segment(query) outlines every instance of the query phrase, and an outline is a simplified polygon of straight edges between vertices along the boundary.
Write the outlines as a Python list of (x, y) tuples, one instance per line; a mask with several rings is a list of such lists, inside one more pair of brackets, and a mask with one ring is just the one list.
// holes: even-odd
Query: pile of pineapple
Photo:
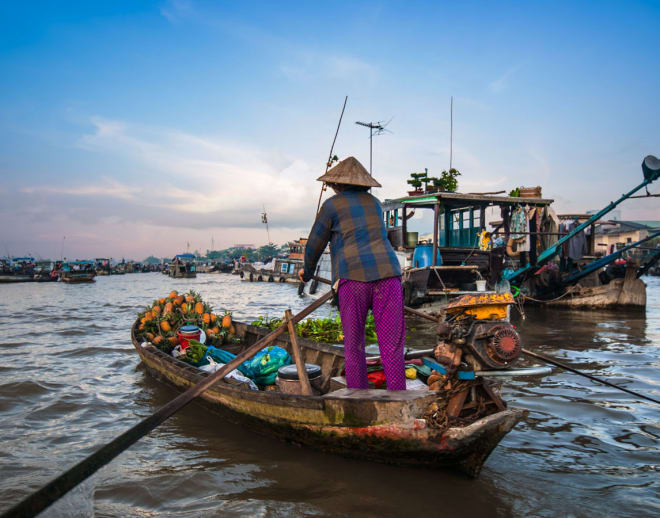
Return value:
[(221, 316), (216, 315), (209, 304), (205, 303), (199, 294), (192, 290), (185, 294), (180, 295), (174, 290), (166, 297), (154, 300), (152, 304), (138, 314), (139, 324), (137, 330), (137, 335), (140, 340), (150, 342), (158, 348), (169, 354), (178, 343), (177, 330), (183, 325), (196, 325), (207, 334), (207, 342), (219, 345), (233, 341), (235, 337), (235, 329), (232, 322), (231, 313), (226, 312)]

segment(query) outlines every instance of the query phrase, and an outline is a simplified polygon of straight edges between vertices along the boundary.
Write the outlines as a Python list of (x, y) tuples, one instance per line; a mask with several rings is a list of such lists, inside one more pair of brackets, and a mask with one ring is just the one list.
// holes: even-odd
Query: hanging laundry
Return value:
[[(567, 244), (567, 256), (574, 261), (581, 259), (587, 253), (587, 244), (585, 232), (583, 230), (570, 239)], [(579, 223), (577, 219), (566, 228), (569, 233), (578, 227)]]

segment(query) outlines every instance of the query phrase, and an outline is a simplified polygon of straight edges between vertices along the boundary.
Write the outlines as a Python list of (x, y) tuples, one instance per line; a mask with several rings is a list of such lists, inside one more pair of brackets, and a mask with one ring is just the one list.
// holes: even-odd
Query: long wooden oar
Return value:
[[(576, 374), (630, 394), (655, 403), (660, 403), (660, 401), (645, 395), (617, 385), (600, 378), (587, 374), (551, 358), (522, 348), (521, 351), (522, 353), (563, 369)], [(418, 317), (437, 323), (438, 319), (424, 312), (405, 306), (404, 307), (405, 311)], [(323, 279), (318, 277), (313, 277), (321, 283), (332, 284), (327, 279)]]
[[(288, 321), (283, 324), (241, 353), (223, 367), (169, 402), (153, 414), (140, 422), (44, 486), (4, 513), (1, 518), (33, 517), (45, 509), (73, 488), (158, 426), (215, 383), (222, 379), (239, 365), (252, 357), (286, 331)], [(306, 317), (333, 297), (331, 290), (290, 319), (294, 324)]]
[(660, 404), (660, 401), (645, 395), (620, 386), (612, 383), (605, 380), (582, 372), (565, 364), (541, 354), (530, 351), (523, 348), (520, 350), (524, 354), (537, 359), (556, 366), (568, 371), (585, 377), (592, 380), (611, 387), (625, 392), (640, 398), (656, 403)]

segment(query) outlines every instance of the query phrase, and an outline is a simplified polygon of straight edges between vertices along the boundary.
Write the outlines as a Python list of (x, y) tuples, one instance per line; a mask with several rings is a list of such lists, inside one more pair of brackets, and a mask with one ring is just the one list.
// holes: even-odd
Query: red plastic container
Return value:
[(189, 340), (195, 340), (199, 341), (201, 335), (201, 331), (199, 327), (192, 325), (181, 326), (177, 332), (181, 349), (184, 350), (189, 346)]

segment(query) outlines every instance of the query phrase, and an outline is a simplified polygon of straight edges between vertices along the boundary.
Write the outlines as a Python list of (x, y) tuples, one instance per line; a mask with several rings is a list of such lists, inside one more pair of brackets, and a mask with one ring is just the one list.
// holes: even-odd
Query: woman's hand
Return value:
[(298, 273), (299, 278), (301, 282), (305, 282), (303, 280), (304, 273), (304, 269), (301, 268)]

